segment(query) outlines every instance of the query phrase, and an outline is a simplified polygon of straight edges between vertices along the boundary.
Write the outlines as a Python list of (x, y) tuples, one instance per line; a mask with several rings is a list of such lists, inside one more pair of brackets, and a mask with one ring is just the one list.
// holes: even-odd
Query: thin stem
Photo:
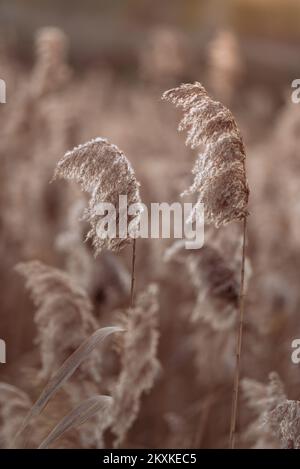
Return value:
[(134, 295), (135, 277), (135, 269), (136, 251), (136, 240), (134, 237), (133, 241), (132, 252), (132, 260), (131, 279), (131, 290), (130, 303), (130, 307), (133, 307), (134, 303)]
[(234, 383), (232, 403), (231, 422), (230, 429), (230, 448), (233, 449), (235, 448), (235, 441), (237, 429), (238, 406), (239, 394), (240, 369), (241, 359), (242, 341), (243, 335), (244, 313), (244, 300), (245, 294), (244, 290), (245, 268), (246, 241), (247, 221), (247, 217), (245, 217), (243, 223), (243, 240), (242, 253), (241, 276), (240, 290), (239, 301), (239, 319), (237, 332), (236, 355), (236, 366), (235, 370)]

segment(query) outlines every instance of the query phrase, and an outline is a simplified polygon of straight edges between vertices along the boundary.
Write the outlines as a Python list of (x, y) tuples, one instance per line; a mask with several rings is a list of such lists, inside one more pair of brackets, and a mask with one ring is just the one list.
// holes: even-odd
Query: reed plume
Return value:
[(142, 394), (149, 392), (152, 387), (160, 369), (160, 365), (157, 356), (157, 350), (159, 334), (158, 331), (158, 289), (156, 285), (152, 284), (144, 292), (138, 295), (135, 306), (129, 309), (123, 318), (122, 322), (126, 329), (123, 339), (121, 351), (121, 361), (122, 369), (112, 397), (113, 397), (112, 431), (116, 435), (115, 446), (119, 446), (123, 442), (128, 431), (137, 417), (139, 411)]
[[(84, 290), (66, 273), (37, 261), (18, 264), (15, 269), (25, 277), (27, 289), (31, 292), (32, 299), (37, 309), (34, 318), (38, 329), (37, 342), (39, 344), (42, 364), (42, 369), (40, 375), (41, 379), (49, 378), (55, 369), (99, 326), (92, 313), (92, 306)], [(94, 380), (99, 381), (101, 368), (100, 355), (95, 353), (90, 356), (88, 364), (85, 368), (85, 373)], [(64, 334), (67, 329), (68, 333)]]
[(193, 184), (182, 195), (198, 193), (198, 200), (193, 212), (194, 216), (199, 202), (204, 204), (206, 223), (214, 223), (217, 227), (235, 220), (243, 220), (248, 214), (247, 208), (249, 191), (246, 178), (245, 163), (245, 150), (242, 138), (232, 113), (221, 103), (210, 98), (205, 89), (199, 82), (192, 84), (184, 84), (177, 88), (164, 92), (162, 99), (170, 102), (183, 109), (184, 116), (179, 124), (179, 131), (187, 130), (186, 144), (194, 149), (204, 144), (205, 148), (204, 152), (199, 154), (193, 169), (194, 179)]
[(72, 204), (68, 213), (67, 220), (64, 229), (59, 234), (56, 239), (55, 244), (59, 252), (63, 253), (65, 260), (65, 265), (68, 272), (84, 289), (96, 303), (95, 307), (105, 305), (106, 308), (114, 308), (119, 306), (130, 295), (130, 275), (120, 259), (113, 252), (107, 251), (103, 251), (99, 256), (99, 262), (93, 262), (93, 257), (89, 246), (84, 241), (87, 228), (86, 223), (81, 223), (81, 217), (85, 206), (84, 199), (81, 198)]
[(196, 256), (192, 254), (188, 254), (186, 250), (184, 241), (177, 241), (165, 252), (165, 261), (178, 260), (185, 265), (196, 295), (196, 301), (191, 318), (193, 322), (197, 322), (201, 319), (210, 324), (213, 329), (217, 330), (228, 329), (234, 324), (238, 308), (239, 296), (238, 274), (221, 254), (212, 244), (208, 244), (202, 248)]
[[(132, 241), (129, 235), (133, 234), (139, 223), (141, 210), (140, 202), (139, 185), (131, 165), (125, 155), (114, 145), (109, 143), (106, 139), (96, 138), (67, 152), (57, 165), (54, 178), (73, 179), (81, 185), (82, 189), (90, 193), (89, 207), (84, 214), (84, 218), (90, 223), (91, 227), (87, 235), (87, 239), (91, 239), (97, 256), (104, 247), (113, 251), (118, 251), (123, 248), (126, 244)], [(126, 195), (128, 199), (128, 204), (136, 204), (137, 216), (129, 216), (128, 221), (128, 228), (129, 232), (126, 238), (108, 237), (97, 232), (98, 222), (101, 222), (101, 217), (97, 212), (97, 207), (99, 203), (111, 203), (117, 210), (119, 207), (119, 195)], [(118, 219), (126, 213), (117, 211)]]
[(195, 289), (198, 293), (195, 307), (192, 316), (193, 322), (201, 317), (215, 329), (228, 329), (234, 324), (238, 308), (239, 291), (236, 271), (232, 269), (218, 251), (218, 250), (210, 246), (204, 246), (201, 250), (200, 255), (196, 257), (190, 255), (187, 261), (187, 266), (190, 277)]
[(179, 77), (183, 75), (185, 66), (183, 40), (178, 31), (163, 27), (159, 27), (152, 30), (149, 35), (147, 43), (140, 56), (140, 64), (141, 74), (144, 79), (155, 84), (160, 84), (173, 83), (177, 81)]
[(36, 61), (28, 82), (22, 86), (14, 101), (6, 130), (8, 140), (17, 132), (26, 137), (33, 125), (28, 123), (28, 116), (30, 115), (31, 119), (38, 120), (42, 116), (35, 116), (40, 113), (41, 98), (44, 98), (53, 93), (60, 91), (68, 82), (71, 75), (71, 70), (66, 62), (68, 49), (68, 40), (66, 35), (61, 29), (54, 27), (45, 27), (38, 30), (35, 37), (35, 43)]
[(220, 99), (226, 103), (231, 103), (233, 97), (242, 75), (243, 69), (243, 65), (239, 48), (238, 40), (234, 33), (228, 30), (220, 30), (209, 45), (208, 52), (208, 82), (213, 93)]
[(63, 31), (56, 27), (43, 27), (38, 30), (36, 36), (36, 51), (37, 59), (31, 80), (31, 93), (34, 98), (39, 98), (44, 95), (57, 90), (69, 80), (71, 72), (70, 69), (66, 63), (68, 48), (68, 41), (67, 37)]
[(300, 401), (288, 400), (286, 398), (285, 402), (278, 404), (274, 410), (268, 413), (266, 417), (266, 421), (269, 425), (271, 430), (279, 439), (281, 443), (281, 447), (287, 449), (300, 449)]
[[(140, 185), (135, 176), (134, 170), (123, 152), (119, 150), (117, 146), (109, 143), (106, 139), (96, 138), (67, 152), (57, 165), (54, 178), (73, 179), (80, 184), (82, 189), (90, 193), (89, 206), (84, 213), (84, 217), (90, 224), (90, 230), (87, 235), (87, 239), (91, 239), (96, 255), (104, 248), (119, 252), (126, 244), (132, 242), (131, 297), (130, 303), (133, 307), (135, 279), (136, 237), (142, 211), (141, 200), (139, 190)], [(104, 230), (102, 217), (98, 212), (99, 203), (109, 203), (116, 209), (116, 213), (106, 215), (108, 226), (116, 227), (116, 223), (125, 218), (127, 233), (119, 234), (116, 238), (117, 233), (110, 234)], [(127, 213), (127, 205), (124, 209), (119, 206), (119, 196), (127, 196), (127, 204), (134, 207), (134, 215)]]
[(26, 393), (15, 386), (0, 381), (0, 419), (1, 423), (0, 438), (0, 448), (9, 448), (25, 416), (31, 407), (32, 403), (30, 398)]
[(243, 392), (247, 400), (249, 407), (255, 412), (256, 416), (255, 420), (251, 424), (247, 431), (248, 437), (256, 438), (256, 448), (264, 448), (268, 447), (275, 448), (280, 444), (282, 448), (291, 448), (300, 449), (300, 402), (288, 399), (282, 382), (279, 376), (276, 372), (269, 373), (269, 383), (263, 384), (251, 379), (243, 379), (241, 384)]
[(183, 195), (198, 193), (198, 199), (190, 217), (191, 222), (195, 218), (199, 204), (204, 204), (205, 221), (218, 227), (235, 220), (243, 220), (243, 236), (240, 289), (239, 298), (239, 322), (237, 334), (237, 359), (234, 383), (232, 411), (230, 430), (230, 446), (234, 449), (237, 420), (240, 366), (244, 309), (244, 287), (246, 244), (246, 229), (247, 223), (249, 190), (246, 175), (245, 160), (246, 156), (243, 140), (232, 113), (221, 103), (210, 98), (205, 89), (199, 82), (192, 84), (184, 84), (177, 88), (166, 91), (163, 95), (163, 99), (170, 102), (183, 109), (183, 117), (179, 125), (179, 131), (187, 130), (186, 144), (194, 149), (204, 144), (204, 152), (199, 154), (193, 170), (194, 180), (189, 189), (185, 191)]

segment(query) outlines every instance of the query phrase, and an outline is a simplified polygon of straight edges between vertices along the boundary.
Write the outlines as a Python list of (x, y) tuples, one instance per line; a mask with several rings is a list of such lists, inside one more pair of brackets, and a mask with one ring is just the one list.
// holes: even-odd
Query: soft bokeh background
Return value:
[[(249, 277), (242, 375), (266, 383), (272, 369), (280, 374), (290, 399), (300, 399), (300, 367), (291, 363), (291, 341), (300, 336), (299, 291), (300, 247), (299, 240), (300, 106), (291, 102), (291, 81), (300, 77), (300, 4), (298, 0), (161, 0), (65, 1), (47, 0), (0, 0), (0, 77), (7, 83), (7, 103), (0, 106), (1, 128), (0, 153), (1, 254), (0, 273), (0, 336), (7, 342), (7, 365), (0, 365), (1, 378), (24, 389), (28, 384), (27, 368), (39, 368), (33, 305), (22, 281), (13, 269), (17, 262), (35, 259), (68, 270), (71, 253), (62, 250), (57, 240), (63, 231), (76, 229), (72, 209), (81, 198), (80, 192), (64, 183), (49, 184), (56, 163), (66, 150), (98, 135), (106, 137), (121, 148), (133, 163), (145, 202), (179, 200), (179, 195), (190, 183), (195, 153), (185, 147), (183, 136), (177, 134), (178, 112), (159, 100), (163, 91), (182, 82), (200, 81), (216, 99), (223, 101), (235, 114), (247, 146), (247, 166), (251, 191), (248, 247)], [(137, 254), (137, 289), (141, 290), (152, 280), (160, 285), (160, 355), (162, 373), (151, 393), (143, 401), (139, 417), (128, 438), (127, 446), (156, 447), (223, 447), (227, 446), (234, 362), (234, 329), (219, 331), (202, 321), (192, 325), (189, 317), (196, 297), (186, 270), (162, 263), (162, 255), (169, 242), (147, 240), (140, 243)], [(129, 292), (119, 280), (130, 275), (130, 252), (126, 250), (117, 256), (105, 253), (96, 260), (89, 249), (90, 264), (93, 272), (86, 287), (94, 303), (96, 316), (104, 326), (112, 322), (114, 309), (127, 305)], [(41, 51), (36, 46), (37, 31), (53, 25), (66, 33), (66, 52), (45, 70)], [(246, 431), (261, 409), (249, 408), (242, 397), (240, 447), (276, 445), (270, 435), (257, 428), (254, 434)], [(212, 234), (212, 240), (232, 265), (240, 245), (240, 228), (238, 224)]]

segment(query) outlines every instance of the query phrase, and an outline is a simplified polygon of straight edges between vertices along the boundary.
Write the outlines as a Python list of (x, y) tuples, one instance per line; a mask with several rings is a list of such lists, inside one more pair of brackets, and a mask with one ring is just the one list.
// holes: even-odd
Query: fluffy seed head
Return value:
[(40, 97), (48, 93), (59, 89), (68, 81), (71, 72), (66, 62), (68, 46), (68, 40), (64, 32), (58, 28), (54, 27), (45, 27), (40, 29), (39, 29), (36, 35), (36, 51), (37, 59), (33, 74), (31, 86), (33, 96)]
[(233, 324), (237, 313), (239, 294), (239, 285), (237, 272), (230, 266), (226, 260), (214, 246), (208, 245), (202, 247), (196, 255), (187, 254), (184, 246), (184, 242), (180, 241), (173, 244), (167, 251), (165, 257), (165, 261), (177, 260), (184, 263), (187, 269), (191, 282), (196, 294), (196, 301), (192, 315), (192, 321), (198, 321), (201, 319), (210, 324), (212, 328), (217, 330), (230, 328)]
[(13, 442), (25, 416), (31, 407), (32, 403), (30, 398), (25, 392), (14, 386), (0, 381), (0, 419), (1, 423), (0, 432), (0, 448), (11, 448)]
[(280, 404), (272, 411), (266, 416), (266, 421), (269, 425), (272, 431), (279, 439), (283, 448), (290, 449), (300, 449), (300, 401), (286, 400)]
[(280, 422), (282, 411), (285, 407), (287, 402), (287, 397), (285, 393), (284, 386), (279, 376), (276, 372), (269, 373), (269, 382), (264, 384), (252, 379), (244, 378), (241, 382), (242, 390), (248, 406), (254, 412), (255, 417), (248, 427), (245, 433), (248, 439), (255, 441), (255, 448), (276, 448), (281, 437), (280, 430)]
[[(38, 261), (32, 261), (16, 265), (16, 270), (26, 278), (26, 287), (30, 290), (32, 298), (37, 309), (34, 317), (38, 328), (37, 342), (39, 343), (42, 363), (41, 379), (48, 378), (64, 361), (91, 333), (99, 327), (92, 313), (92, 306), (84, 290), (67, 274), (55, 268), (50, 267)], [(99, 354), (91, 354), (89, 365), (84, 368), (93, 379), (99, 380), (100, 363), (98, 358)]]
[(243, 70), (243, 65), (239, 48), (238, 39), (230, 30), (221, 30), (213, 39), (208, 48), (208, 78), (210, 87), (218, 97), (227, 103), (231, 101), (242, 76)]
[[(206, 220), (209, 223), (214, 223), (217, 227), (234, 220), (240, 220), (248, 215), (247, 207), (249, 192), (246, 176), (245, 165), (245, 150), (242, 138), (232, 113), (221, 103), (213, 100), (209, 97), (205, 89), (200, 83), (184, 84), (177, 88), (166, 91), (163, 95), (163, 99), (170, 102), (183, 109), (184, 114), (179, 126), (180, 131), (187, 130), (186, 144), (194, 148), (205, 145), (204, 153), (199, 154), (193, 170), (194, 178), (193, 184), (182, 195), (198, 193), (198, 203), (204, 203)], [(197, 208), (197, 204), (191, 216), (193, 218)]]
[[(85, 210), (84, 217), (90, 224), (91, 228), (87, 235), (92, 241), (96, 256), (104, 247), (114, 251), (118, 251), (122, 248), (133, 239), (129, 235), (133, 235), (138, 226), (142, 209), (139, 191), (140, 185), (136, 179), (132, 166), (122, 151), (119, 150), (117, 146), (109, 143), (106, 139), (96, 138), (67, 152), (57, 165), (54, 177), (69, 179), (73, 179), (81, 185), (82, 189), (90, 193), (89, 207)], [(101, 222), (102, 216), (97, 213), (97, 207), (99, 203), (111, 203), (116, 210), (118, 225), (118, 220), (126, 215), (119, 207), (119, 195), (127, 195), (127, 205), (135, 204), (136, 215), (128, 215), (127, 228), (128, 234), (127, 238), (113, 237), (105, 237), (105, 233), (99, 232), (99, 223)]]
[(150, 285), (145, 292), (141, 293), (137, 298), (135, 307), (129, 309), (124, 321), (127, 329), (124, 338), (122, 353), (122, 370), (115, 390), (113, 396), (114, 401), (113, 422), (112, 429), (117, 437), (115, 444), (118, 446), (124, 439), (126, 434), (136, 418), (140, 407), (140, 402), (142, 394), (149, 391), (152, 387), (159, 371), (160, 365), (157, 358), (158, 332), (158, 289), (156, 285)]

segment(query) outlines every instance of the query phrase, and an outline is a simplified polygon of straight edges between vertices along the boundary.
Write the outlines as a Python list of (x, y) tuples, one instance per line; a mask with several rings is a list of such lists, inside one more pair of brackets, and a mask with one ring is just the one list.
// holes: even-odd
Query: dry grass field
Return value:
[[(180, 2), (118, 1), (110, 8), (102, 2), (64, 2), (31, 2), (25, 7), (21, 1), (4, 2), (0, 7), (0, 78), (6, 82), (6, 104), (0, 104), (0, 337), (6, 344), (6, 363), (0, 363), (0, 448), (229, 448), (300, 448), (300, 365), (292, 361), (292, 342), (300, 337), (300, 151), (300, 104), (293, 104), (291, 82), (300, 76), (299, 1), (265, 1), (233, 0), (226, 2)], [(174, 239), (130, 239), (105, 242), (97, 237), (95, 207), (98, 201), (115, 201), (118, 194), (127, 194), (131, 203), (178, 202), (190, 186), (187, 200), (205, 202), (205, 246), (189, 251), (173, 245)], [(241, 315), (241, 269), (243, 274), (243, 338), (237, 376), (236, 347)], [(184, 118), (182, 126), (191, 133), (185, 146), (186, 132), (177, 133), (178, 123)], [(198, 85), (177, 89), (183, 83), (202, 83), (208, 94)], [(232, 402), (236, 404), (236, 415), (232, 417)]]

